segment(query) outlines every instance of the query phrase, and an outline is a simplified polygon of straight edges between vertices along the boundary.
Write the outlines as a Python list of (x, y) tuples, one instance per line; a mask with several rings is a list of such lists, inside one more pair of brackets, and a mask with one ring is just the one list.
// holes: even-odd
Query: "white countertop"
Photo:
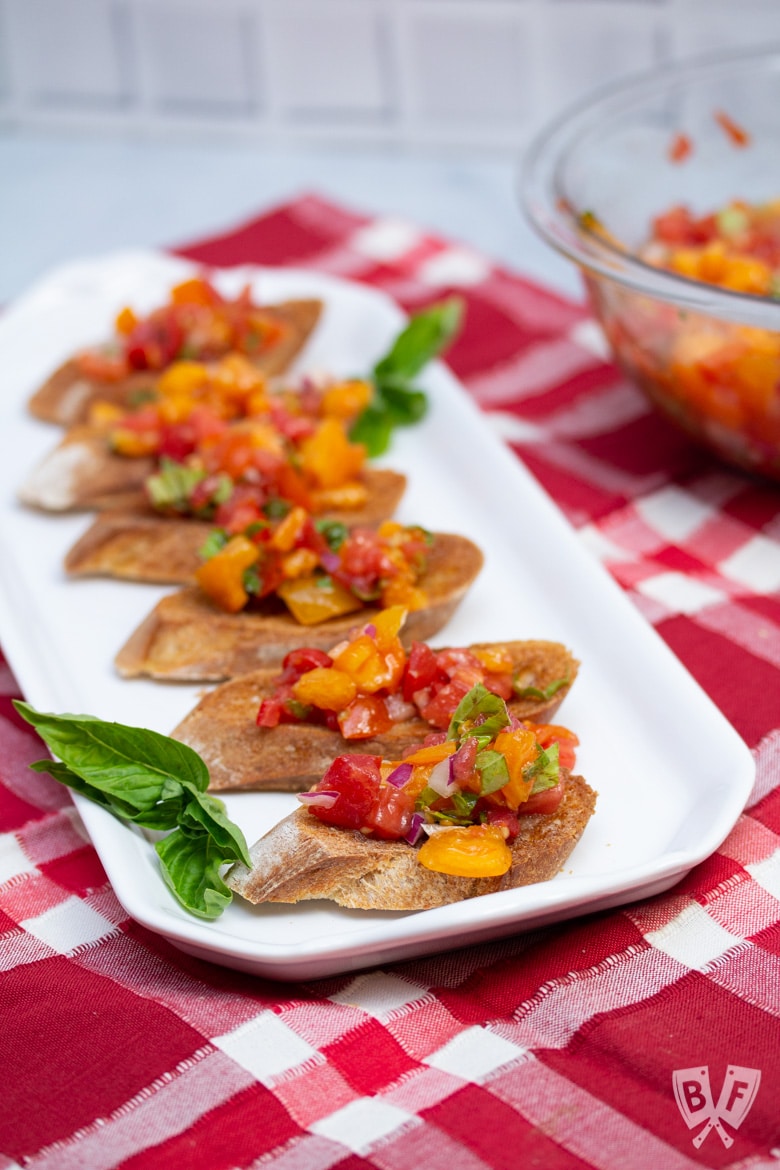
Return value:
[(7, 304), (48, 269), (69, 260), (125, 247), (174, 246), (216, 233), (297, 195), (315, 192), (362, 213), (401, 216), (456, 241), (467, 242), (495, 260), (574, 297), (583, 295), (576, 271), (538, 239), (524, 220), (516, 192), (519, 168), (516, 160), (500, 155), (312, 145), (286, 149), (269, 145), (192, 144), (187, 142), (5, 133), (0, 134), (0, 304)]

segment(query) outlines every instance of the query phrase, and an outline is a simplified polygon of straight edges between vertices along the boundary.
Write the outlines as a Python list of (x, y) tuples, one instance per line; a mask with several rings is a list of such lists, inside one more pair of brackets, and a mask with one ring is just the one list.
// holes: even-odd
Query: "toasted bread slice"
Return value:
[(78, 426), (71, 429), (54, 449), (33, 470), (19, 490), (18, 497), (22, 503), (45, 511), (66, 512), (110, 508), (142, 508), (145, 503), (144, 482), (156, 470), (156, 461), (148, 457), (122, 457), (109, 449), (104, 431), (90, 426)]
[[(127, 678), (144, 675), (160, 679), (195, 681), (218, 681), (262, 667), (276, 665), (291, 648), (307, 646), (329, 649), (358, 624), (369, 622), (379, 611), (372, 606), (313, 626), (299, 625), (278, 599), (263, 601), (257, 609), (231, 614), (216, 608), (196, 587), (189, 587), (163, 598), (125, 643), (115, 660), (119, 673)], [(428, 553), (428, 568), (419, 583), (429, 599), (426, 607), (409, 613), (402, 635), (404, 642), (429, 639), (446, 623), (483, 565), (483, 556), (478, 547), (466, 538), (449, 534), (436, 534)]]
[(503, 877), (481, 878), (457, 877), (429, 871), (417, 863), (415, 848), (402, 841), (372, 840), (357, 830), (344, 830), (326, 825), (302, 807), (283, 819), (251, 848), (252, 869), (240, 864), (231, 867), (226, 880), (231, 889), (253, 903), (271, 902), (292, 903), (314, 899), (328, 899), (348, 908), (387, 911), (408, 911), (434, 908), (476, 896), (545, 881), (557, 874), (579, 841), (594, 810), (597, 796), (582, 777), (564, 774), (561, 782), (567, 784), (557, 812), (521, 817), (521, 830), (511, 847), (514, 863)]
[[(62, 364), (33, 395), (29, 402), (29, 411), (39, 419), (68, 427), (83, 423), (88, 417), (90, 408), (95, 401), (107, 401), (125, 407), (139, 394), (154, 388), (158, 371), (138, 371), (116, 382), (107, 382), (85, 377), (76, 358), (71, 358)], [(262, 372), (270, 376), (283, 373), (288, 369), (314, 329), (322, 311), (322, 302), (317, 299), (300, 299), (265, 307), (264, 311), (271, 313), (289, 327), (279, 341), (254, 359), (255, 366)]]
[[(67, 554), (65, 561), (66, 572), (73, 576), (105, 576), (126, 580), (167, 584), (190, 584), (194, 582), (196, 569), (202, 562), (199, 552), (214, 523), (192, 519), (162, 516), (145, 505), (121, 510), (102, 512)], [(374, 525), (391, 516), (397, 507), (405, 489), (407, 479), (399, 473), (386, 469), (365, 468), (362, 477), (368, 492), (366, 504), (360, 509), (326, 512), (323, 517), (350, 525)]]
[[(269, 730), (256, 727), (256, 715), (262, 699), (270, 697), (278, 669), (265, 668), (225, 682), (206, 695), (170, 735), (197, 751), (208, 766), (211, 791), (244, 790), (305, 791), (322, 775), (336, 756), (356, 752), (398, 760), (409, 746), (421, 741), (433, 728), (420, 717), (396, 723), (389, 732), (368, 740), (345, 740), (337, 731), (307, 723), (283, 723)], [(569, 681), (550, 698), (512, 698), (507, 709), (519, 718), (549, 723), (574, 682), (579, 664), (563, 644), (543, 641), (513, 641), (499, 644), (509, 653), (524, 685), (542, 691), (564, 678)], [(473, 651), (488, 650), (497, 644), (481, 643), (468, 648)]]

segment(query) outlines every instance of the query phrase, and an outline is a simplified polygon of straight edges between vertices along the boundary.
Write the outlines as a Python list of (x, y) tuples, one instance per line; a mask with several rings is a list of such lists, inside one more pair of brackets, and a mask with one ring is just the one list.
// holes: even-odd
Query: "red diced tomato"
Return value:
[(348, 706), (338, 713), (338, 723), (342, 736), (347, 740), (366, 739), (385, 733), (391, 729), (392, 723), (383, 698), (373, 695), (366, 695), (355, 698)]
[(293, 649), (284, 657), (282, 665), (283, 669), (282, 677), (283, 681), (291, 683), (295, 682), (305, 673), (319, 667), (324, 668), (333, 666), (333, 659), (324, 651), (311, 647)]
[(404, 701), (411, 702), (415, 693), (430, 686), (435, 678), (437, 671), (437, 664), (436, 655), (427, 644), (413, 640), (405, 669), (402, 684)]
[(162, 369), (176, 359), (181, 349), (184, 339), (183, 331), (171, 313), (160, 312), (139, 323), (126, 338), (125, 351), (128, 364), (134, 369)]
[(257, 726), (265, 728), (272, 728), (278, 726), (281, 721), (282, 709), (282, 703), (279, 698), (275, 698), (265, 699), (261, 702), (256, 719)]
[(316, 787), (320, 791), (335, 791), (339, 795), (330, 809), (314, 805), (308, 811), (323, 822), (344, 828), (361, 829), (372, 812), (381, 778), (378, 757), (360, 754), (342, 756), (334, 760)]
[(557, 785), (532, 795), (518, 807), (517, 816), (536, 814), (551, 814), (558, 808), (564, 793), (565, 784), (562, 779)]
[(421, 712), (423, 718), (436, 727), (446, 729), (458, 704), (471, 687), (467, 683), (457, 680), (443, 686), (426, 705)]
[(507, 839), (513, 839), (519, 834), (519, 826), (518, 813), (514, 810), (507, 807), (499, 807), (492, 804), (487, 811), (487, 823), (497, 826), (507, 831)]
[(379, 788), (375, 803), (365, 822), (365, 827), (371, 830), (374, 836), (387, 840), (398, 839), (404, 836), (409, 829), (415, 809), (415, 797), (404, 790), (385, 783)]

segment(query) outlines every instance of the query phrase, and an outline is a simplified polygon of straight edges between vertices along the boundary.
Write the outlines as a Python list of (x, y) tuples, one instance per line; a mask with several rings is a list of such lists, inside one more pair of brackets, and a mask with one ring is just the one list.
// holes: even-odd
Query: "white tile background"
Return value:
[(780, 39), (780, 0), (0, 0), (0, 126), (16, 130), (73, 127), (119, 132), (258, 140), (471, 146), (515, 151), (553, 113), (601, 83), (662, 61), (736, 44), (761, 44)]

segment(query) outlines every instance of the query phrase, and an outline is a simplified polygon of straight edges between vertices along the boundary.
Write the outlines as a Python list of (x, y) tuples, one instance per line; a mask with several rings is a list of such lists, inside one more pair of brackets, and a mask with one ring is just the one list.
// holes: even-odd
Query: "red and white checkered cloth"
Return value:
[[(182, 254), (209, 264), (258, 263), (310, 267), (378, 285), (410, 311), (452, 289), (468, 300), (467, 327), (447, 359), (502, 433), (752, 748), (759, 775), (751, 803), (722, 848), (665, 896), (496, 943), (360, 974), (299, 985), (276, 984), (189, 959), (130, 921), (119, 907), (65, 790), (26, 769), (41, 747), (10, 706), (16, 682), (0, 668), (0, 1076), (0, 1170), (23, 1166), (43, 1170), (176, 1167), (209, 1170), (272, 1166), (286, 1170), (517, 1170), (637, 1170), (777, 1166), (780, 1150), (780, 490), (721, 467), (661, 420), (607, 359), (587, 312), (460, 247), (397, 220), (374, 220), (308, 196)], [(762, 1077), (755, 1100), (728, 1149), (716, 1130), (697, 1149), (674, 1098), (673, 1071), (708, 1068), (715, 1100), (730, 1064), (744, 1080), (756, 1069)]]

